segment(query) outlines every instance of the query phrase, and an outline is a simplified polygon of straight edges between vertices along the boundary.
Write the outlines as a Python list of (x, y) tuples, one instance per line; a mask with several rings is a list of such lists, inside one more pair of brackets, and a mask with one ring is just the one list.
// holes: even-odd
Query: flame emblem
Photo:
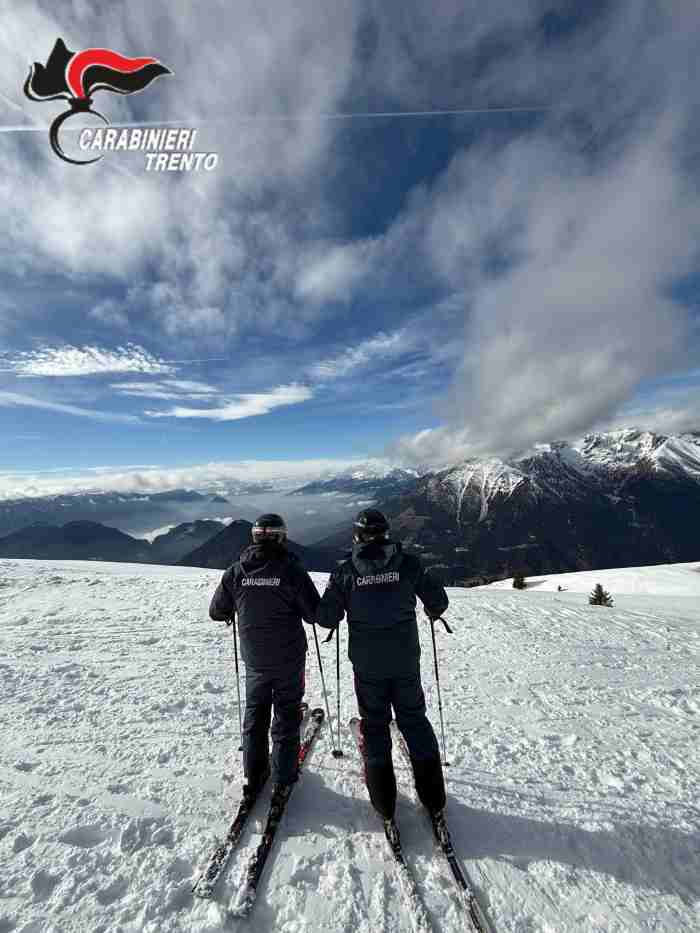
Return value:
[(24, 84), (24, 93), (30, 100), (37, 101), (63, 99), (69, 102), (71, 108), (58, 115), (52, 124), (48, 133), (53, 151), (63, 160), (78, 165), (90, 164), (99, 160), (102, 156), (86, 160), (77, 160), (67, 156), (60, 145), (59, 130), (66, 120), (79, 113), (92, 113), (109, 126), (109, 121), (100, 113), (92, 109), (92, 95), (99, 90), (106, 90), (125, 95), (141, 92), (156, 78), (173, 72), (153, 57), (128, 58), (107, 48), (94, 48), (72, 53), (59, 37), (45, 65), (35, 62)]

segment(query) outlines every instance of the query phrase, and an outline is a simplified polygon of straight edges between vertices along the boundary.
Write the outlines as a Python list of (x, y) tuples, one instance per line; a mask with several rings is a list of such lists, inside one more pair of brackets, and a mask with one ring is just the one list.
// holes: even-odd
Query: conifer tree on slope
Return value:
[(596, 586), (589, 598), (589, 604), (609, 607), (613, 607), (613, 600), (609, 593), (603, 589), (602, 584), (596, 584)]

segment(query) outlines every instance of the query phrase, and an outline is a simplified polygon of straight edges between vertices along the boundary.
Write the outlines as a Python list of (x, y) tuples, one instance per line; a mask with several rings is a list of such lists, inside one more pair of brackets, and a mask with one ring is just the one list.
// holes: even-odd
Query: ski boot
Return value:
[(243, 785), (242, 792), (243, 797), (251, 801), (255, 800), (270, 776), (269, 766), (265, 771), (258, 775), (252, 780)]
[(292, 790), (293, 784), (289, 783), (285, 784), (279, 783), (275, 783), (273, 786), (271, 800), (271, 807), (283, 807), (287, 800)]
[(435, 837), (439, 844), (443, 847), (447, 847), (451, 845), (451, 841), (446, 821), (444, 808), (436, 811), (427, 810)]

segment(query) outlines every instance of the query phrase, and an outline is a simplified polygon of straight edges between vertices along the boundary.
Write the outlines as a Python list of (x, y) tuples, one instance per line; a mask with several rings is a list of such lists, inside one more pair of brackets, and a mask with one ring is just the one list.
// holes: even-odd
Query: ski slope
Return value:
[[(343, 730), (344, 759), (333, 760), (331, 735), (326, 724), (292, 799), (260, 887), (258, 902), (248, 922), (233, 921), (227, 914), (266, 807), (261, 803), (213, 903), (194, 900), (189, 889), (228, 824), (231, 792), (240, 782), (232, 640), (226, 626), (208, 621), (208, 602), (221, 573), (210, 570), (87, 562), (4, 560), (0, 562), (0, 933), (108, 933), (241, 930), (284, 933), (410, 931), (410, 926), (378, 821), (368, 805), (356, 751)], [(450, 828), (462, 862), (478, 885), (482, 901), (498, 933), (626, 933), (700, 930), (700, 825), (697, 790), (700, 767), (700, 574), (686, 566), (561, 575), (523, 592), (493, 587), (449, 590), (452, 636), (437, 632), (450, 767), (446, 770)], [(397, 758), (400, 795), (397, 816), (406, 852), (436, 931), (465, 931), (453, 886), (413, 802), (408, 772)], [(424, 677), (431, 718), (439, 731), (429, 628), (423, 625)], [(323, 702), (312, 638), (306, 696), (313, 706)], [(355, 714), (349, 663), (342, 660), (342, 719)], [(598, 581), (617, 599), (614, 609), (588, 607), (587, 595)], [(333, 644), (322, 649), (329, 686), (335, 687)], [(321, 590), (327, 575), (313, 574)]]
[[(549, 592), (556, 591), (559, 585), (565, 591), (590, 594), (598, 582), (616, 599), (630, 595), (675, 596), (696, 600), (700, 598), (700, 562), (674, 564), (585, 571), (526, 577), (526, 588)], [(512, 578), (489, 584), (478, 589), (512, 590)]]

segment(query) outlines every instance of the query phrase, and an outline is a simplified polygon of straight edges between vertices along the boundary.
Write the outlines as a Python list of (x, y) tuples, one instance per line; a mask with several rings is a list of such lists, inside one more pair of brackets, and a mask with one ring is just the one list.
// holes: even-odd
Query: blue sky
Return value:
[[(32, 61), (44, 62), (59, 35), (72, 51), (105, 45), (127, 56), (154, 55), (174, 71), (132, 98), (98, 91), (95, 104), (112, 122), (173, 120), (199, 127), (199, 148), (220, 153), (214, 173), (147, 173), (140, 153), (115, 153), (93, 166), (75, 168), (54, 157), (45, 132), (0, 132), (0, 190), (5, 226), (0, 257), (0, 495), (79, 488), (86, 469), (103, 468), (85, 487), (195, 485), (200, 478), (265, 475), (274, 468), (300, 475), (378, 456), (418, 467), (440, 466), (470, 455), (506, 455), (531, 445), (631, 423), (666, 433), (700, 430), (698, 120), (697, 102), (700, 12), (694, 3), (457, 2), (347, 0), (331, 6), (318, 0), (185, 3), (28, 2), (5, 16), (0, 61), (0, 127), (47, 127), (65, 103), (27, 101), (21, 89)], [(365, 115), (472, 109), (492, 112), (383, 117)]]

